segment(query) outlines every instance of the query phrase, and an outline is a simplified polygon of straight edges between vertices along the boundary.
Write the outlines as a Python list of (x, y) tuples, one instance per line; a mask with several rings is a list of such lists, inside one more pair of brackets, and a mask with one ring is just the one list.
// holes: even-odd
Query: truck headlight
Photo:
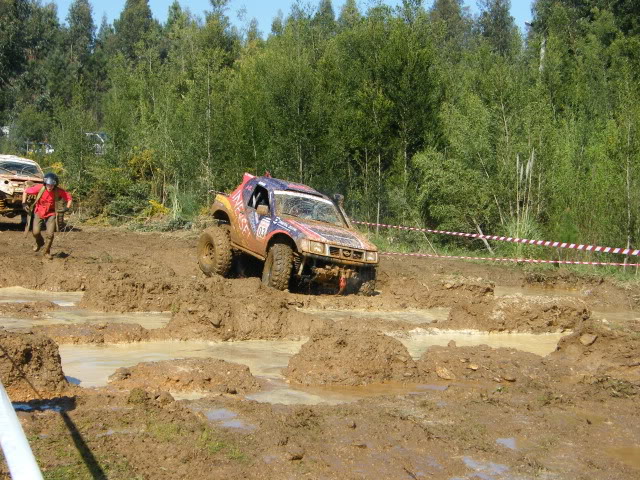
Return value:
[(326, 248), (325, 250), (325, 246), (323, 243), (314, 241), (310, 241), (309, 244), (310, 250), (312, 253), (321, 254), (321, 255), (325, 254)]
[(368, 262), (377, 262), (378, 258), (377, 252), (373, 251), (367, 251), (365, 255), (365, 260)]
[(324, 243), (315, 241), (311, 241), (307, 239), (303, 239), (301, 245), (303, 250), (312, 253), (322, 255), (326, 255), (326, 248)]

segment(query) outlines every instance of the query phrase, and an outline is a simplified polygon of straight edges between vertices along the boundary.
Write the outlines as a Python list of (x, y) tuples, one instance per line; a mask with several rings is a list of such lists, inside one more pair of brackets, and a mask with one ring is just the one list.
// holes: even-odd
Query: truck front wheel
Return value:
[(269, 249), (264, 265), (262, 277), (262, 283), (267, 286), (280, 290), (284, 290), (288, 288), (291, 276), (293, 261), (293, 251), (291, 247), (284, 243), (276, 243)]
[(367, 296), (371, 296), (375, 294), (376, 280), (376, 269), (366, 269), (360, 272), (360, 284), (358, 292), (360, 295)]
[(205, 230), (201, 235), (198, 244), (198, 261), (200, 268), (206, 276), (219, 275), (226, 277), (230, 274), (232, 259), (232, 251), (228, 224), (221, 224)]

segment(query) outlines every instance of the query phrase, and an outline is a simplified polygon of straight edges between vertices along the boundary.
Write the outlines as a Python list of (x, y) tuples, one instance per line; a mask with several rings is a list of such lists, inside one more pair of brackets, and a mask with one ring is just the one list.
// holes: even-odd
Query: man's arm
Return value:
[(66, 210), (68, 210), (71, 208), (72, 202), (72, 197), (66, 190), (62, 190), (62, 188), (60, 193), (62, 198), (67, 201), (66, 206)]

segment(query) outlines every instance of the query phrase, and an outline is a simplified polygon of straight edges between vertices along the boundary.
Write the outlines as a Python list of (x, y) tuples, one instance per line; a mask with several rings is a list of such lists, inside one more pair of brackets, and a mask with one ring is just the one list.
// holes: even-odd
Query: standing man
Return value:
[[(30, 208), (27, 202), (27, 195), (35, 195), (36, 197), (31, 214), (33, 224), (32, 231), (36, 244), (33, 249), (37, 253), (44, 245), (45, 247), (43, 254), (48, 259), (52, 258), (50, 251), (53, 241), (57, 225), (57, 213), (64, 213), (71, 207), (72, 201), (72, 197), (68, 192), (57, 186), (59, 181), (57, 175), (53, 173), (47, 173), (44, 177), (44, 185), (35, 185), (26, 189), (23, 193), (22, 203), (25, 210), (29, 212)], [(56, 202), (59, 198), (66, 202), (66, 207), (62, 211), (56, 212)], [(41, 233), (44, 223), (46, 232), (46, 244)]]

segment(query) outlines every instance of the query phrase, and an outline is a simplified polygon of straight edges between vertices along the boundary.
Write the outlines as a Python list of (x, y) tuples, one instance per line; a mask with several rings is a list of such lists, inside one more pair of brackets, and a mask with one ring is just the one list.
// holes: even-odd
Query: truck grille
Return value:
[(329, 248), (329, 252), (332, 257), (339, 257), (349, 259), (358, 260), (362, 260), (364, 257), (364, 252), (356, 250), (331, 246)]

